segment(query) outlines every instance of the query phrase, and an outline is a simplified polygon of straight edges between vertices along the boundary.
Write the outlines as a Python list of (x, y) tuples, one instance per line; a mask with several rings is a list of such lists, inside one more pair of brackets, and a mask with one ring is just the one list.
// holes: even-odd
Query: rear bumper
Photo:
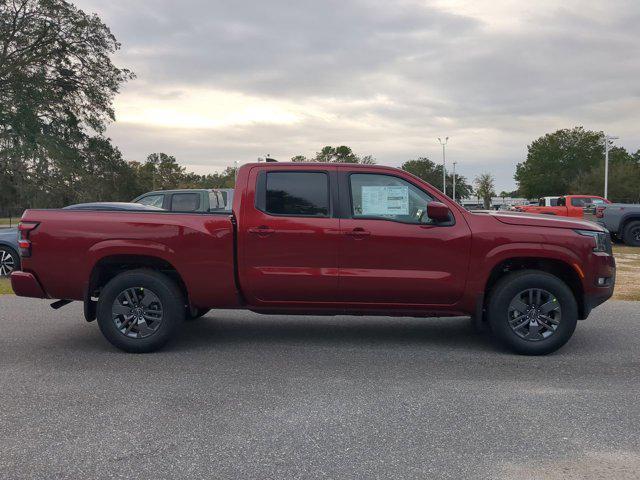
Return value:
[(33, 274), (21, 271), (16, 271), (11, 274), (11, 285), (14, 292), (18, 296), (38, 298), (47, 298), (47, 296), (40, 284)]

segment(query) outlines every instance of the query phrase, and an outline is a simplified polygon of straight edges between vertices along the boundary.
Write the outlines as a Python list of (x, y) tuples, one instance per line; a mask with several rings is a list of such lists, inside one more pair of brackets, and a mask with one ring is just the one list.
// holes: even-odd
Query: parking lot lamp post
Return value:
[(453, 163), (453, 183), (452, 187), (453, 193), (453, 200), (456, 201), (456, 166), (457, 162), (455, 160)]
[(439, 137), (438, 136), (438, 140), (442, 147), (443, 169), (443, 192), (446, 196), (446, 171), (445, 152), (445, 148), (449, 138), (449, 136), (445, 137), (444, 141)]
[(604, 198), (608, 200), (608, 175), (609, 153), (609, 146), (613, 141), (619, 138), (619, 137), (607, 135), (604, 135), (605, 151), (605, 166), (604, 189)]

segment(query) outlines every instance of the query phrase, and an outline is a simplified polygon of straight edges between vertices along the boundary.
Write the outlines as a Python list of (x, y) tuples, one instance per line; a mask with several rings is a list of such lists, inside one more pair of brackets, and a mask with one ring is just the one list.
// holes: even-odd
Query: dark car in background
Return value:
[(231, 206), (233, 202), (234, 189), (178, 189), (176, 190), (166, 190), (154, 191), (143, 194), (133, 200), (134, 203), (153, 206), (161, 208), (165, 210), (176, 212), (220, 212), (231, 211)]
[(17, 228), (8, 228), (6, 229), (0, 229), (0, 277), (5, 277), (10, 275), (12, 271), (20, 269), (20, 261), (18, 243), (18, 233)]
[(163, 209), (158, 207), (136, 203), (122, 202), (93, 202), (89, 203), (75, 204), (64, 207), (64, 209), (100, 211), (162, 211)]

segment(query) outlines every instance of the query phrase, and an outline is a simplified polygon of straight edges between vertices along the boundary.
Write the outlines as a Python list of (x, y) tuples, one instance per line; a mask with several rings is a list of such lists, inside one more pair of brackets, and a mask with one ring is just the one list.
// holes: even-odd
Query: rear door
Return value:
[(240, 224), (238, 233), (239, 247), (239, 269), (241, 284), (246, 297), (253, 304), (267, 303), (336, 302), (338, 275), (337, 262), (340, 237), (339, 230), (339, 220), (334, 212), (337, 201), (337, 192), (335, 182), (335, 167), (329, 165), (325, 168), (305, 167), (288, 170), (284, 167), (254, 167), (249, 174), (248, 186), (243, 193)]
[(348, 207), (342, 211), (341, 227), (340, 270), (339, 283), (342, 301), (363, 304), (444, 305), (455, 303), (463, 294), (466, 282), (471, 243), (471, 232), (463, 216), (458, 212), (452, 214), (449, 222), (438, 224), (429, 219), (426, 212), (427, 204), (435, 199), (426, 190), (406, 179), (392, 173), (366, 173), (340, 172), (340, 197)]

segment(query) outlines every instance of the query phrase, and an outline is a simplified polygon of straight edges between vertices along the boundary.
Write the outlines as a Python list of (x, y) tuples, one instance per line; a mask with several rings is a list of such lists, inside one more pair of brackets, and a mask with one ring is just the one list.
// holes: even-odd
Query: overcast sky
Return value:
[(514, 189), (515, 164), (525, 159), (527, 144), (544, 133), (578, 125), (620, 136), (619, 144), (634, 151), (640, 147), (640, 1), (546, 0), (359, 1), (209, 0), (75, 0), (79, 8), (99, 14), (123, 45), (116, 64), (132, 69), (137, 75), (116, 99), (117, 120), (107, 132), (129, 160), (143, 160), (148, 153), (160, 151), (175, 155), (178, 161), (199, 174), (217, 171), (236, 162), (250, 162), (267, 153), (283, 161), (297, 154), (312, 156), (324, 145), (349, 145), (360, 155), (372, 154), (380, 164), (398, 166), (404, 161), (424, 155), (441, 162), (441, 151), (436, 137), (450, 136), (446, 161), (457, 161), (457, 170), (470, 179), (485, 171), (495, 175), (497, 191)]

